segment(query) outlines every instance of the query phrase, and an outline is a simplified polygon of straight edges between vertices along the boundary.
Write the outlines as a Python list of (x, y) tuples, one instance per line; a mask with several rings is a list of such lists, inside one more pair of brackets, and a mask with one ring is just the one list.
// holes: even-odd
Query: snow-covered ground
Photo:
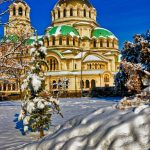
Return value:
[[(36, 139), (34, 133), (33, 135), (31, 134), (24, 136), (22, 134), (22, 125), (17, 123), (17, 118), (20, 111), (20, 102), (6, 101), (8, 102), (0, 102), (0, 150), (13, 150), (22, 149), (23, 146), (32, 142)], [(83, 114), (85, 115), (99, 108), (101, 108), (109, 106), (116, 104), (114, 103), (120, 98), (116, 98), (114, 99), (108, 98), (107, 101), (103, 101), (107, 99), (99, 99), (93, 98), (95, 99), (87, 98), (84, 98), (80, 99), (61, 99), (60, 102), (61, 107), (64, 118), (55, 115), (53, 118), (53, 120), (52, 124), (55, 126), (57, 126), (58, 124), (62, 124), (73, 117)], [(112, 99), (113, 101), (113, 102), (111, 101)], [(56, 127), (58, 128), (60, 126)]]

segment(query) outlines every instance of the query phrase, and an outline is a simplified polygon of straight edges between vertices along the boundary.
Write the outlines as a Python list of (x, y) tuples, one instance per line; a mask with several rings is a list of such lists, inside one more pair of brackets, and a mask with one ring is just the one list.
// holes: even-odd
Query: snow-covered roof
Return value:
[(87, 52), (82, 52), (78, 53), (75, 57), (76, 58), (83, 58), (86, 53)]
[[(58, 75), (56, 76), (69, 75), (81, 75), (81, 71), (73, 71), (75, 72), (67, 71), (56, 71), (54, 72), (48, 72), (47, 71), (46, 76), (55, 76)], [(99, 75), (97, 74), (102, 74), (106, 71), (102, 70), (90, 70), (88, 71), (83, 71), (82, 74), (85, 75), (97, 75), (95, 74)]]
[(104, 61), (102, 59), (94, 55), (88, 55), (84, 60), (83, 62), (96, 61)]

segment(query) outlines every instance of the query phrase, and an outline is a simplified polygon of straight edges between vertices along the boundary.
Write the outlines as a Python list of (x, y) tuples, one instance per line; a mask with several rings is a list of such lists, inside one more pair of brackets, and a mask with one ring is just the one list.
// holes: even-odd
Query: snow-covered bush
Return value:
[(40, 137), (44, 137), (44, 131), (45, 129), (49, 129), (51, 121), (51, 118), (52, 114), (56, 113), (61, 115), (58, 100), (52, 98), (49, 94), (45, 89), (45, 75), (43, 69), (45, 65), (47, 68), (47, 63), (45, 59), (47, 52), (46, 53), (46, 48), (42, 46), (42, 43), (39, 43), (38, 40), (34, 43), (33, 47), (34, 46), (30, 51), (31, 57), (32, 57), (30, 65), (30, 70), (25, 78), (21, 87), (24, 94), (24, 100), (22, 104), (22, 109), (19, 118), (19, 120), (23, 120), (24, 126), (24, 130), (25, 132), (29, 130), (29, 129), (32, 131), (36, 131), (40, 132)]
[[(129, 107), (136, 107), (142, 104), (149, 104), (150, 102), (150, 91), (145, 94), (144, 92), (143, 94), (143, 89), (148, 86), (150, 86), (149, 81), (150, 77), (150, 30), (145, 34), (147, 35), (140, 35), (138, 34), (134, 36), (134, 41), (133, 43), (129, 42), (125, 42), (124, 47), (121, 53), (122, 53), (122, 59), (119, 72), (117, 73), (115, 81), (117, 90), (124, 90), (125, 88), (128, 89), (129, 92), (136, 94), (138, 94), (132, 97), (127, 97), (121, 100), (117, 106), (117, 108), (121, 109), (125, 109)], [(148, 82), (146, 82), (144, 81), (148, 81)]]

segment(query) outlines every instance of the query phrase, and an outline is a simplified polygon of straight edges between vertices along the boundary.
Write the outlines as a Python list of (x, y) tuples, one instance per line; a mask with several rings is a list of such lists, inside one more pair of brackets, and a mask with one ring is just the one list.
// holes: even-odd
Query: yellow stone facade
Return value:
[[(69, 80), (67, 87), (67, 93), (79, 93), (82, 91), (88, 92), (94, 87), (114, 86), (114, 76), (118, 70), (119, 63), (118, 60), (119, 55), (118, 46), (118, 40), (112, 32), (99, 26), (96, 20), (97, 15), (96, 10), (87, 0), (59, 0), (59, 1), (51, 12), (52, 22), (51, 26), (46, 29), (45, 34), (42, 38), (44, 45), (48, 50), (47, 57), (47, 61), (50, 69), (45, 71), (46, 77), (47, 90), (51, 91), (59, 91), (58, 86), (54, 83), (57, 83), (65, 78)], [(5, 35), (9, 34), (13, 34), (12, 31), (20, 31), (20, 27), (25, 30), (29, 29), (32, 36), (33, 32), (33, 29), (30, 24), (30, 10), (29, 6), (20, 0), (15, 6), (16, 10), (16, 15), (19, 8), (22, 7), (22, 15), (17, 16), (16, 20), (20, 20), (21, 24), (15, 24), (15, 30), (9, 27), (5, 26)], [(14, 8), (10, 5), (10, 20), (14, 18)], [(34, 40), (34, 37), (30, 38)]]

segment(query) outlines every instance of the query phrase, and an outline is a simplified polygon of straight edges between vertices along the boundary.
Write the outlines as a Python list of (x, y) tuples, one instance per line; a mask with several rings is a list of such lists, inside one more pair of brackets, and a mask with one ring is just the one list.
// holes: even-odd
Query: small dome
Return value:
[(56, 6), (61, 6), (62, 4), (66, 4), (66, 6), (70, 4), (71, 5), (76, 6), (78, 4), (83, 5), (81, 6), (87, 5), (89, 7), (93, 7), (88, 0), (59, 0), (59, 1)]
[(99, 37), (106, 38), (116, 38), (117, 39), (115, 35), (110, 31), (106, 29), (102, 28), (98, 28), (100, 27), (96, 28), (92, 31), (92, 38), (101, 38)]
[(14, 42), (18, 42), (19, 41), (19, 37), (16, 35), (8, 35), (4, 36), (1, 40), (1, 42), (6, 42), (8, 43), (11, 42), (9, 43)]
[[(26, 40), (25, 44), (27, 45), (31, 45), (35, 42), (36, 38), (36, 36), (34, 36)], [(38, 36), (38, 41), (41, 42), (43, 41), (43, 36)]]
[(48, 31), (48, 36), (50, 36), (54, 35), (55, 36), (59, 35), (68, 36), (66, 35), (75, 36), (79, 36), (79, 34), (77, 30), (73, 27), (71, 26), (63, 25), (61, 26), (56, 26), (52, 28)]

